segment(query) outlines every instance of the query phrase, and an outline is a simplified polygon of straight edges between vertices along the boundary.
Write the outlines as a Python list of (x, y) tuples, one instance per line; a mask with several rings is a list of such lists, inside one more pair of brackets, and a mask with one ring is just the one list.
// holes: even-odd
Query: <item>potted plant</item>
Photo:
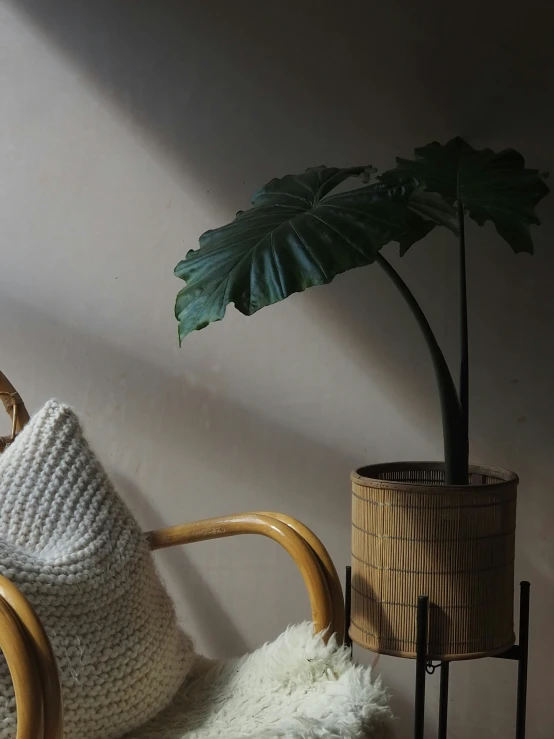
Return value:
[[(481, 227), (489, 220), (514, 252), (534, 252), (529, 226), (539, 223), (534, 207), (548, 192), (542, 172), (526, 168), (522, 155), (511, 149), (496, 153), (489, 149), (477, 150), (458, 137), (442, 145), (436, 142), (415, 150), (413, 159), (397, 159), (397, 167), (379, 175), (370, 165), (340, 169), (321, 166), (273, 180), (254, 195), (251, 209), (239, 212), (231, 223), (201, 235), (199, 249), (190, 251), (174, 271), (186, 284), (177, 295), (176, 308), (180, 342), (191, 332), (223, 318), (230, 302), (246, 316), (309, 287), (325, 284), (347, 270), (377, 263), (400, 291), (413, 314), (430, 351), (439, 389), (444, 441), (444, 463), (400, 463), (363, 467), (353, 473), (353, 593), (351, 634), (356, 642), (375, 650), (405, 656), (415, 655), (415, 605), (418, 594), (429, 594), (431, 609), (429, 652), (436, 659), (457, 659), (501, 652), (513, 643), (513, 564), (517, 476), (507, 471), (468, 465), (469, 390), (465, 220), (469, 217)], [(401, 255), (436, 227), (446, 229), (457, 241), (459, 260), (460, 369), (457, 386), (427, 318), (406, 283), (380, 252), (391, 241), (399, 243)], [(351, 190), (336, 192), (337, 187), (353, 177), (357, 185)]]

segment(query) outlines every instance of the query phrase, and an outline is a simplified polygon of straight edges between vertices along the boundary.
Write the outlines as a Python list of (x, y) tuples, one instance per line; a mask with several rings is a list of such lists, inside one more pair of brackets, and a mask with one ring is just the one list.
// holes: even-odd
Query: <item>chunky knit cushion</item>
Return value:
[[(185, 677), (194, 659), (191, 644), (178, 628), (173, 606), (161, 584), (140, 528), (115, 492), (103, 469), (84, 439), (78, 419), (69, 408), (51, 400), (31, 421), (12, 446), (0, 456), (0, 573), (14, 582), (33, 604), (52, 642), (61, 673), (66, 739), (114, 739), (140, 726), (169, 704)], [(15, 701), (7, 666), (0, 653), (0, 739), (15, 738)]]

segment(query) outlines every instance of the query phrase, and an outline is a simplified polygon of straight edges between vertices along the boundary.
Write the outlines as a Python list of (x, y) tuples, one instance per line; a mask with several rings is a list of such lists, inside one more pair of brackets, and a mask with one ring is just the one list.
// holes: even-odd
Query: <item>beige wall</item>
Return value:
[[(301, 518), (321, 535), (341, 570), (349, 558), (349, 470), (364, 462), (402, 458), (435, 458), (441, 456), (441, 433), (432, 373), (423, 344), (404, 305), (378, 269), (365, 269), (246, 319), (231, 311), (224, 322), (190, 337), (179, 351), (171, 307), (179, 285), (171, 271), (204, 229), (226, 222), (267, 179), (319, 163), (392, 165), (394, 154), (409, 154), (412, 147), (459, 133), (482, 145), (521, 147), (532, 165), (553, 169), (554, 93), (551, 2), (465, 2), (460, 20), (445, 2), (296, 2), (96, 0), (0, 0), (0, 363), (34, 410), (51, 395), (68, 401), (80, 411), (92, 442), (145, 527), (253, 508), (281, 509)], [(533, 582), (529, 739), (554, 737), (554, 679), (554, 491), (549, 472), (553, 446), (554, 325), (552, 201), (540, 209), (546, 226), (537, 235), (537, 257), (514, 257), (491, 233), (469, 229), (474, 460), (515, 468), (522, 477), (516, 576)], [(229, 540), (165, 554), (160, 560), (186, 627), (209, 654), (227, 656), (255, 646), (309, 613), (298, 575), (274, 544), (252, 540)], [(515, 665), (492, 660), (452, 668), (452, 737), (510, 738), (514, 714)], [(410, 253), (399, 266), (421, 298), (449, 352), (455, 349), (454, 244), (440, 236)], [(393, 693), (401, 738), (410, 737), (413, 663), (383, 658), (378, 665)], [(437, 677), (429, 680), (429, 728), (435, 727)]]

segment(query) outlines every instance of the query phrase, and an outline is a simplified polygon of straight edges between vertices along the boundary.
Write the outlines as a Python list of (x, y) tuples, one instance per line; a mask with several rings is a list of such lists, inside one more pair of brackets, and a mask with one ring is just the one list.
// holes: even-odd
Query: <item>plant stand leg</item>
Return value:
[(438, 739), (446, 739), (447, 735), (448, 709), (449, 683), (449, 670), (450, 666), (449, 662), (442, 662), (440, 666), (439, 712), (438, 721)]
[(351, 566), (346, 566), (345, 583), (345, 623), (344, 644), (352, 651), (352, 641), (349, 634), (349, 630), (351, 621)]
[(428, 621), (428, 596), (419, 596), (417, 608), (416, 674), (415, 695), (414, 728), (414, 739), (424, 739), (425, 701), (425, 686), (427, 655)]
[(520, 603), (519, 626), (519, 650), (518, 671), (517, 694), (516, 733), (516, 739), (525, 739), (526, 721), (527, 685), (528, 661), (529, 617), (530, 591), (530, 584), (527, 580), (520, 583)]
[[(520, 588), (519, 629), (519, 642), (504, 653), (496, 655), (496, 659), (505, 659), (518, 661), (516, 729), (515, 739), (526, 739), (526, 714), (527, 692), (529, 625), (530, 599), (530, 583), (522, 580)], [(417, 607), (416, 676), (414, 722), (414, 739), (424, 739), (425, 695), (425, 682), (427, 662), (429, 605), (427, 596), (419, 596)], [(448, 704), (449, 692), (449, 662), (441, 662), (438, 728), (438, 739), (447, 739)], [(351, 567), (346, 567), (346, 619), (345, 642), (351, 648), (352, 644), (348, 632), (351, 614)]]

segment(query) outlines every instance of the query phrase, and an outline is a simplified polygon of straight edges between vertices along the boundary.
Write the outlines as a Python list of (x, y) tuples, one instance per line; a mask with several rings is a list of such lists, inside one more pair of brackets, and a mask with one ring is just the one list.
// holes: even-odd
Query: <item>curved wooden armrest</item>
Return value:
[(32, 646), (27, 637), (25, 628), (21, 620), (6, 600), (0, 597), (0, 649), (3, 654), (9, 669), (14, 689), (17, 709), (17, 739), (44, 739), (44, 704), (42, 688), (37, 670), (37, 664)]
[(0, 605), (5, 613), (11, 612), (16, 618), (20, 636), (19, 647), (16, 643), (14, 628), (10, 633), (9, 626), (0, 625), (0, 645), (11, 673), (16, 696), (17, 714), (17, 739), (62, 739), (63, 729), (63, 718), (62, 701), (59, 674), (50, 642), (42, 625), (34, 610), (25, 597), (11, 581), (0, 575)]
[[(292, 557), (301, 573), (309, 595), (315, 632), (326, 631), (326, 638), (337, 631), (337, 622), (341, 630), (337, 633), (340, 641), (344, 624), (344, 608), (341, 595), (337, 619), (332, 592), (337, 596), (336, 582), (330, 589), (328, 578), (331, 571), (328, 566), (329, 556), (321, 543), (314, 534), (301, 524), (283, 515), (256, 513), (236, 514), (179, 525), (147, 533), (146, 536), (151, 549), (155, 550), (178, 545), (245, 534), (256, 534), (268, 537), (279, 543)], [(316, 551), (317, 550), (324, 555), (322, 560)]]
[(2, 451), (6, 445), (12, 442), (18, 432), (19, 433), (29, 420), (29, 415), (21, 398), (14, 387), (3, 373), (0, 372), (0, 401), (2, 402), (12, 421), (12, 427), (10, 436), (6, 437), (0, 437), (0, 451)]
[(344, 597), (341, 582), (333, 562), (327, 550), (321, 541), (312, 530), (296, 519), (285, 514), (272, 512), (260, 512), (260, 515), (269, 516), (281, 521), (297, 532), (310, 546), (319, 560), (320, 566), (325, 575), (332, 603), (334, 629), (336, 633), (338, 643), (342, 644), (346, 626)]

